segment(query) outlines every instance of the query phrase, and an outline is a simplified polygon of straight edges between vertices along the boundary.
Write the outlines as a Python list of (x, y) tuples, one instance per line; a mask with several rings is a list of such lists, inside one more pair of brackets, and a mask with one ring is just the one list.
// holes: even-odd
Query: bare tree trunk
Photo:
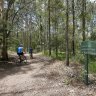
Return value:
[(84, 42), (86, 38), (85, 29), (85, 25), (86, 23), (85, 18), (86, 6), (86, 0), (82, 0), (82, 28), (83, 32), (82, 37), (83, 35), (83, 40)]
[(3, 35), (3, 41), (2, 54), (2, 59), (4, 60), (8, 60), (8, 56), (7, 47), (7, 40), (6, 35), (7, 37), (7, 31), (6, 33), (7, 29), (6, 31), (7, 25), (5, 23), (3, 27), (4, 28)]
[(9, 10), (8, 8), (6, 12), (3, 16), (3, 20), (5, 21), (3, 25), (3, 41), (2, 54), (2, 59), (4, 60), (8, 60), (8, 56), (7, 47), (7, 27), (8, 15)]
[[(56, 57), (58, 57), (58, 37), (57, 32), (56, 35)], [(58, 31), (58, 29), (56, 29), (57, 31), (56, 32)]]
[(50, 27), (50, 0), (48, 0), (48, 19), (49, 23), (48, 21), (49, 26), (47, 27), (49, 27), (48, 32), (49, 30), (49, 56), (51, 56), (51, 40)]
[(3, 15), (2, 17), (3, 5), (3, 0), (0, 0), (0, 19), (2, 19)]
[(25, 29), (24, 29), (21, 34), (22, 38), (20, 38), (19, 44), (23, 45), (21, 44), (23, 44), (25, 50), (26, 48), (26, 33)]
[(43, 32), (42, 19), (40, 15), (40, 26), (39, 24), (40, 28), (39, 38), (40, 36), (39, 40), (40, 38), (40, 51), (42, 51), (43, 47), (42, 43), (42, 39), (43, 37), (42, 36)]
[[(0, 19), (3, 19), (3, 15), (2, 17), (3, 14), (2, 12), (3, 10), (3, 0), (0, 0)], [(0, 39), (0, 47), (1, 47), (2, 41), (2, 36)], [(2, 31), (3, 31), (0, 27), (0, 35), (2, 35)], [(0, 49), (0, 56), (1, 54), (1, 48)]]
[(48, 24), (47, 20), (48, 20), (46, 16), (47, 6), (46, 8), (47, 3), (46, 5), (46, 0), (44, 2), (45, 7), (44, 5), (45, 13), (44, 11), (45, 15), (44, 20), (45, 24), (44, 31), (44, 55), (45, 53), (48, 48), (48, 32), (47, 30), (48, 26), (47, 28)]
[[(55, 41), (56, 39), (55, 43), (56, 41), (55, 50), (56, 57), (58, 57), (58, 35), (57, 32), (58, 34), (58, 30), (57, 26), (58, 27), (57, 21), (58, 21), (56, 12), (57, 13), (56, 9), (57, 11), (57, 9), (55, 5), (55, 34), (56, 35), (55, 39), (56, 37)], [(56, 6), (56, 0), (55, 0), (55, 4)]]
[(66, 36), (65, 34), (66, 38), (66, 65), (69, 66), (69, 40), (68, 36), (69, 30), (69, 2), (70, 1), (66, 0), (67, 9), (66, 10)]
[(72, 7), (73, 19), (73, 30), (72, 43), (72, 47), (73, 55), (75, 55), (75, 35), (74, 37), (75, 33), (75, 13), (74, 4), (74, 0), (72, 0)]

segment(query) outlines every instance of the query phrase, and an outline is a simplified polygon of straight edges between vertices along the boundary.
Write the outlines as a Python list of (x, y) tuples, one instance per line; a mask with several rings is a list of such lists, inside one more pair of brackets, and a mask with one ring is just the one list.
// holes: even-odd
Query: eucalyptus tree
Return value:
[(48, 1), (46, 0), (44, 0), (44, 9), (43, 7), (44, 11), (43, 17), (44, 19), (43, 20), (44, 32), (44, 43), (43, 41), (44, 45), (44, 53), (45, 53), (49, 46), (48, 45)]
[(57, 44), (58, 40), (58, 20), (56, 12), (57, 14), (58, 12), (57, 13), (58, 8), (57, 10), (58, 6), (57, 7), (58, 3), (58, 0), (56, 3), (56, 0), (55, 1), (55, 29), (56, 37), (55, 36), (56, 40), (56, 45), (55, 45), (56, 47), (55, 51), (56, 49), (56, 54), (55, 52), (57, 58), (58, 56), (58, 42)]
[(58, 0), (55, 0), (51, 1), (50, 9), (51, 13), (51, 19), (50, 17), (51, 27), (51, 33), (50, 31), (51, 35), (51, 48), (54, 49), (55, 49), (56, 58), (58, 55), (58, 45), (57, 44), (58, 40), (57, 42), (58, 36), (57, 36), (58, 22), (58, 18), (59, 20), (58, 15), (58, 10), (57, 12), (58, 8), (58, 2), (59, 4)]
[(86, 25), (86, 18), (85, 20), (86, 16), (85, 18), (86, 14), (86, 0), (82, 0), (82, 28), (83, 32), (82, 37), (83, 35), (83, 41), (85, 41), (86, 37), (85, 31)]
[(39, 37), (38, 38), (39, 44), (38, 44), (40, 47), (41, 52), (43, 49), (43, 48), (46, 49), (44, 48), (45, 44), (46, 43), (43, 43), (47, 41), (43, 39), (45, 39), (45, 32), (43, 31), (47, 31), (45, 29), (46, 23), (45, 18), (46, 14), (45, 9), (46, 11), (46, 5), (45, 7), (46, 1), (42, 0), (38, 0), (40, 1), (37, 1), (36, 6), (36, 12), (37, 18), (38, 22), (37, 20), (38, 24), (38, 33), (39, 31), (38, 35)]
[[(4, 60), (8, 60), (8, 56), (7, 49), (8, 48), (7, 45), (7, 39), (9, 35), (10, 31), (9, 29), (8, 31), (8, 26), (9, 14), (12, 12), (9, 12), (13, 10), (11, 9), (13, 4), (14, 4), (15, 0), (3, 0), (3, 5), (4, 5), (3, 8), (3, 17), (2, 17), (4, 22), (3, 25), (3, 36), (2, 40), (3, 38), (2, 43), (3, 43), (2, 52), (2, 57)], [(4, 4), (5, 3), (5, 6)]]
[(66, 35), (65, 39), (66, 37), (66, 65), (69, 66), (69, 0), (66, 0), (66, 7), (67, 5), (66, 12), (66, 32), (65, 37)]
[[(2, 17), (3, 21), (4, 22), (2, 26), (3, 26), (2, 30), (3, 28), (2, 34), (3, 32), (2, 41), (2, 46), (3, 44), (2, 51), (2, 57), (4, 60), (8, 60), (8, 52), (7, 54), (8, 48), (8, 40), (11, 34), (12, 32), (13, 34), (13, 30), (16, 31), (12, 28), (16, 28), (18, 32), (19, 31), (21, 27), (21, 32), (23, 27), (24, 29), (24, 25), (27, 25), (23, 23), (25, 22), (25, 19), (24, 19), (27, 15), (27, 20), (26, 18), (27, 22), (29, 19), (28, 14), (31, 13), (32, 9), (34, 4), (33, 5), (33, 0), (26, 0), (28, 1), (22, 0), (3, 0), (3, 4), (1, 5), (5, 5), (3, 7), (3, 11), (2, 15), (3, 13)], [(15, 27), (18, 26), (17, 28)]]
[(24, 44), (24, 48), (28, 50), (29, 47), (32, 46), (33, 38), (32, 40), (32, 35), (34, 31), (35, 26), (34, 28), (35, 25), (36, 27), (36, 0), (26, 0), (28, 1), (24, 1), (18, 4), (16, 5), (18, 5), (17, 8), (18, 8), (17, 13), (18, 11), (16, 18), (15, 16), (16, 20), (15, 18), (16, 25), (14, 26), (18, 28), (15, 29), (18, 29), (19, 33), (18, 31), (19, 34), (17, 35), (20, 35), (18, 39), (20, 40), (20, 42)]
[(88, 8), (87, 9), (89, 13), (90, 11), (89, 15), (89, 19), (90, 17), (89, 22), (89, 28), (88, 29), (90, 30), (88, 30), (90, 34), (90, 39), (92, 40), (96, 40), (96, 22), (95, 17), (96, 19), (95, 15), (96, 17), (96, 9), (95, 11), (96, 7), (96, 2), (94, 1), (95, 2), (91, 2), (88, 4)]
[(2, 38), (2, 31), (1, 33), (2, 29), (2, 17), (3, 13), (2, 15), (3, 5), (3, 0), (1, 0), (0, 3), (0, 44), (1, 46)]
[(72, 45), (73, 55), (75, 55), (75, 5), (74, 0), (72, 0), (72, 8), (73, 20), (73, 32), (72, 36), (73, 34), (72, 39)]
[[(61, 24), (62, 26), (63, 21), (61, 20), (62, 18), (62, 12), (64, 8), (64, 6), (62, 0), (52, 0), (54, 1), (52, 5), (53, 6), (52, 9), (53, 9), (52, 16), (53, 16), (52, 19), (53, 25), (54, 23), (53, 31), (56, 31), (52, 33), (54, 34), (52, 35), (55, 35), (53, 39), (54, 39), (54, 44), (55, 42), (54, 46), (55, 44), (55, 53), (57, 58), (58, 56), (58, 52), (60, 44), (60, 40), (61, 41), (59, 38), (60, 34), (60, 30), (63, 30), (61, 29), (60, 28)], [(63, 25), (63, 27), (64, 27), (64, 26)], [(63, 34), (62, 33), (62, 35), (63, 35)], [(63, 42), (63, 44), (64, 44), (64, 43)]]
[(50, 16), (51, 18), (50, 14), (51, 10), (50, 12), (50, 7), (51, 3), (50, 5), (50, 0), (48, 0), (48, 32), (49, 44), (48, 43), (49, 47), (49, 57), (51, 54), (51, 39), (50, 26)]

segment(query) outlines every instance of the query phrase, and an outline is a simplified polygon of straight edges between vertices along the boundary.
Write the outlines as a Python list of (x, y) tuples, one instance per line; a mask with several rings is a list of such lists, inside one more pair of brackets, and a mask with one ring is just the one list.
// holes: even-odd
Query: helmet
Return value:
[(20, 47), (23, 47), (23, 44), (19, 44)]

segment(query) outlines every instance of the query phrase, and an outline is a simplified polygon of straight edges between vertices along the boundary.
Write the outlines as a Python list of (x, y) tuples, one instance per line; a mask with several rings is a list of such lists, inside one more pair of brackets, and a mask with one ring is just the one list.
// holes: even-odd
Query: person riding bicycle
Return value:
[(17, 53), (19, 57), (21, 63), (22, 59), (23, 54), (24, 56), (23, 50), (23, 46), (24, 45), (20, 44), (17, 49)]
[(31, 46), (29, 49), (30, 59), (33, 59), (33, 50)]

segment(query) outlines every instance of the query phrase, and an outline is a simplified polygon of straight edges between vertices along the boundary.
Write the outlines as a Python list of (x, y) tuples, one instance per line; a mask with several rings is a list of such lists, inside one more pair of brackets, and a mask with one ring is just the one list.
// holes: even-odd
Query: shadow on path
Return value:
[(17, 65), (15, 62), (16, 57), (15, 59), (15, 57), (11, 57), (10, 56), (9, 61), (0, 61), (0, 79), (1, 79), (9, 75), (20, 74), (18, 73), (24, 74), (28, 71), (32, 70), (30, 71), (34, 70), (34, 67), (30, 67), (31, 62), (28, 62), (25, 64), (18, 65), (20, 64)]
[(15, 63), (16, 59), (15, 61), (16, 57), (17, 56), (12, 55), (14, 56), (10, 56), (9, 61), (0, 61), (0, 79), (2, 79), (7, 76), (9, 75), (12, 76), (10, 75), (21, 74), (25, 74), (29, 71), (33, 71), (33, 70), (37, 68), (33, 66), (35, 65), (34, 64), (37, 66), (41, 64), (44, 65), (40, 67), (40, 70), (42, 70), (46, 67), (51, 65), (50, 64), (52, 65), (53, 64), (55, 60), (50, 58), (45, 57), (41, 55), (38, 55), (34, 56), (34, 59), (29, 59), (29, 56), (27, 59), (27, 64), (18, 65), (20, 64), (16, 65), (16, 61)]

